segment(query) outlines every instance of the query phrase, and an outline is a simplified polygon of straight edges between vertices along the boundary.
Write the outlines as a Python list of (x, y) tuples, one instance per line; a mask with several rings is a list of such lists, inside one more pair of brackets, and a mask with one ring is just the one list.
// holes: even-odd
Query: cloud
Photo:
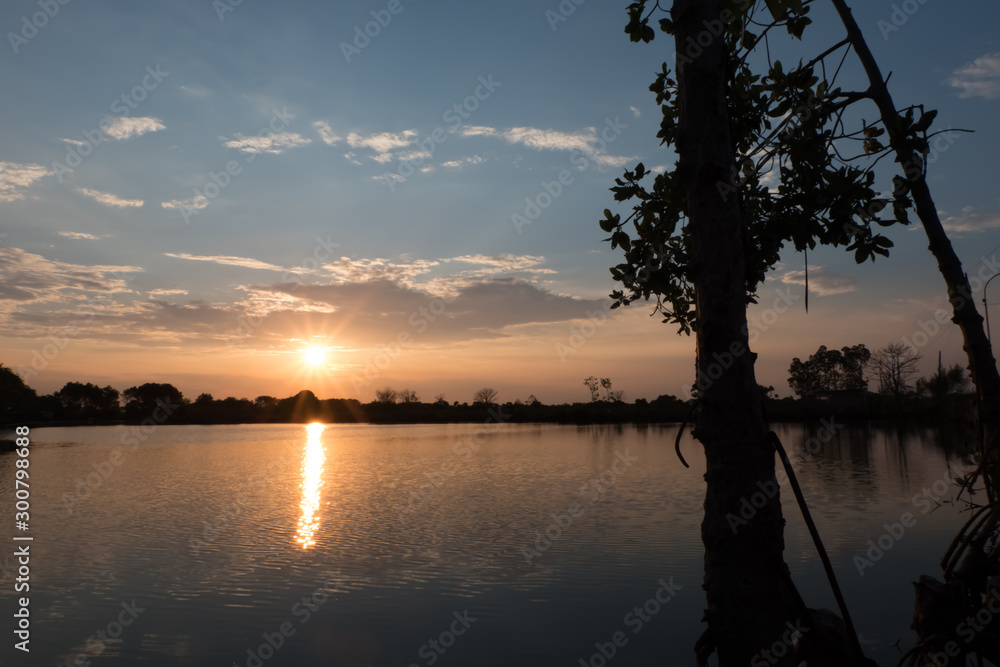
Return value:
[(380, 164), (392, 160), (391, 151), (412, 145), (417, 136), (417, 130), (406, 130), (401, 133), (395, 133), (385, 132), (364, 136), (354, 132), (350, 133), (347, 138), (347, 143), (353, 148), (368, 148), (377, 154), (371, 158)]
[(556, 273), (550, 269), (535, 269), (534, 267), (545, 262), (545, 257), (539, 256), (505, 254), (499, 255), (479, 255), (467, 255), (451, 258), (445, 261), (459, 262), (482, 265), (509, 271), (519, 271), (530, 270), (535, 272)]
[(469, 166), (481, 164), (486, 160), (478, 155), (473, 155), (473, 156), (445, 162), (440, 166), (450, 169), (461, 170)]
[(546, 130), (530, 127), (517, 127), (501, 130), (485, 126), (469, 126), (462, 129), (461, 136), (466, 137), (486, 136), (504, 138), (509, 144), (520, 145), (537, 150), (579, 151), (588, 155), (599, 165), (604, 166), (619, 167), (637, 159), (633, 156), (616, 156), (605, 153), (605, 147), (598, 150), (598, 146), (606, 146), (607, 142), (599, 137), (596, 128), (590, 127), (578, 132), (566, 132), (555, 130)]
[(166, 129), (166, 127), (160, 119), (149, 117), (115, 117), (111, 122), (105, 133), (110, 138), (116, 140), (123, 140), (148, 133)]
[(199, 97), (205, 97), (211, 92), (208, 88), (196, 85), (180, 85), (179, 87), (180, 91), (188, 95)]
[(41, 165), (29, 163), (23, 164), (7, 162), (0, 162), (0, 202), (9, 202), (23, 199), (24, 195), (21, 190), (29, 187), (36, 181), (49, 174), (49, 170)]
[(966, 212), (962, 215), (948, 217), (942, 220), (942, 224), (946, 231), (957, 233), (974, 233), (993, 229), (1000, 228), (1000, 214), (995, 213), (989, 214)]
[(248, 137), (238, 133), (235, 139), (223, 141), (227, 148), (237, 149), (243, 152), (257, 154), (265, 153), (270, 154), (279, 154), (288, 149), (310, 144), (312, 140), (304, 137), (297, 133), (284, 132), (273, 134)]
[(134, 207), (142, 207), (144, 203), (143, 200), (128, 200), (120, 198), (112, 194), (86, 188), (79, 187), (77, 191), (87, 197), (105, 206), (121, 208)]
[[(856, 291), (858, 282), (856, 278), (848, 275), (827, 271), (824, 267), (818, 266), (810, 268), (808, 273), (810, 293), (820, 296), (826, 296)], [(802, 269), (788, 272), (781, 276), (782, 283), (805, 285), (805, 273)]]
[(984, 55), (969, 63), (957, 69), (948, 80), (949, 85), (960, 89), (959, 98), (980, 97), (995, 99), (1000, 97), (1000, 53), (993, 53)]
[(140, 267), (95, 265), (90, 266), (74, 264), (53, 260), (16, 248), (0, 247), (0, 274), (5, 278), (0, 284), (0, 301), (10, 301), (26, 303), (75, 300), (66, 293), (71, 290), (76, 291), (108, 293), (129, 291), (123, 273), (142, 272)]
[(316, 128), (324, 144), (332, 146), (342, 141), (342, 137), (334, 133), (331, 129), (328, 123), (321, 121), (317, 121), (313, 123), (313, 127)]
[(633, 114), (635, 118), (640, 118), (641, 114), (640, 110), (634, 106), (630, 106), (630, 110)]
[(151, 298), (155, 297), (164, 296), (187, 295), (189, 291), (180, 289), (164, 289), (155, 289), (148, 292), (148, 296)]
[(77, 240), (98, 240), (103, 237), (85, 233), (65, 231), (62, 231), (57, 234), (61, 236)]
[(173, 200), (166, 202), (161, 202), (162, 208), (170, 210), (178, 209), (187, 210), (201, 210), (205, 208), (209, 205), (209, 199), (203, 195), (199, 195), (189, 200)]
[(207, 256), (193, 255), (185, 253), (163, 253), (168, 257), (196, 261), (202, 261), (215, 263), (223, 265), (236, 266), (244, 268), (284, 272), (289, 271), (283, 267), (258, 260), (250, 258), (245, 258), (233, 256)]

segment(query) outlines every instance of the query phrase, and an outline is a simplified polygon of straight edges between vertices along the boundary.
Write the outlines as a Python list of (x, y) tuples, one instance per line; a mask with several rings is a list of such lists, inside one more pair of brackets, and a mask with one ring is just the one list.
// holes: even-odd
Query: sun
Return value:
[(318, 347), (310, 347), (305, 349), (303, 353), (305, 362), (310, 366), (314, 367), (318, 367), (322, 365), (326, 359), (327, 352), (324, 348)]

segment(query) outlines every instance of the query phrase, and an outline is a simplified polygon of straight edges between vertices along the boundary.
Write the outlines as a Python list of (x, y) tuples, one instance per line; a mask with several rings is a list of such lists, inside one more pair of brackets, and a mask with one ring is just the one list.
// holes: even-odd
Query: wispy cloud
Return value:
[(205, 208), (209, 205), (209, 199), (202, 194), (191, 199), (185, 200), (173, 200), (165, 202), (161, 202), (161, 206), (165, 209), (174, 210), (174, 209), (191, 210), (201, 210)]
[(235, 266), (244, 268), (282, 272), (288, 271), (284, 267), (254, 259), (234, 256), (209, 256), (193, 255), (185, 253), (163, 253), (168, 257), (188, 260), (210, 262), (223, 265)]
[(461, 129), (461, 137), (480, 137), (485, 136), (502, 138), (512, 145), (520, 145), (537, 150), (579, 151), (592, 156), (594, 161), (599, 165), (618, 167), (638, 159), (632, 156), (619, 156), (607, 154), (604, 149), (598, 150), (597, 146), (606, 142), (599, 139), (596, 127), (589, 127), (577, 132), (568, 132), (530, 127), (517, 127), (506, 129), (499, 129), (486, 126), (469, 126)]
[(318, 132), (322, 141), (327, 145), (335, 145), (343, 140), (343, 138), (333, 132), (328, 123), (323, 121), (315, 121), (313, 126)]
[(942, 225), (947, 231), (955, 233), (972, 233), (985, 231), (1000, 228), (1000, 214), (995, 213), (989, 214), (975, 213), (971, 212), (965, 212), (961, 215), (948, 217), (942, 220)]
[(160, 119), (149, 117), (115, 117), (105, 132), (110, 138), (117, 140), (123, 140), (149, 133), (166, 129), (166, 127)]
[(23, 303), (61, 301), (76, 302), (79, 297), (69, 295), (66, 291), (100, 292), (107, 293), (130, 291), (122, 274), (143, 271), (138, 267), (127, 266), (85, 265), (73, 264), (49, 259), (37, 254), (27, 252), (21, 249), (0, 247), (0, 272), (5, 278), (0, 284), (0, 301), (6, 300)]
[[(823, 267), (819, 266), (809, 268), (809, 292), (821, 296), (826, 296), (857, 291), (858, 280), (852, 276), (829, 271)], [(805, 285), (805, 273), (802, 269), (788, 272), (781, 276), (782, 283), (787, 284)]]
[(145, 201), (141, 200), (131, 200), (120, 198), (112, 194), (92, 189), (79, 187), (77, 191), (81, 194), (105, 206), (120, 208), (137, 207), (142, 207)]
[(463, 158), (442, 163), (442, 167), (450, 169), (461, 170), (467, 167), (482, 164), (486, 160), (477, 154), (472, 156)]
[(148, 292), (148, 296), (152, 298), (164, 296), (172, 296), (187, 295), (189, 291), (181, 289), (164, 289), (155, 289)]
[(36, 181), (50, 173), (47, 168), (41, 165), (29, 163), (22, 164), (7, 162), (0, 162), (0, 202), (9, 202), (23, 199), (24, 195), (22, 190), (28, 188)]
[(640, 110), (634, 106), (630, 106), (630, 110), (633, 114), (635, 118), (640, 118), (641, 114)]
[(246, 153), (263, 154), (279, 154), (288, 149), (310, 144), (312, 140), (304, 137), (297, 133), (283, 132), (264, 136), (245, 136), (239, 133), (233, 140), (226, 140), (223, 136), (224, 144), (227, 148), (236, 149)]
[(103, 237), (86, 233), (78, 232), (64, 231), (60, 231), (57, 235), (77, 240), (98, 240)]
[(963, 98), (978, 97), (993, 99), (1000, 97), (1000, 53), (994, 53), (981, 56), (973, 61), (957, 69), (947, 82), (954, 87), (962, 89), (958, 96)]

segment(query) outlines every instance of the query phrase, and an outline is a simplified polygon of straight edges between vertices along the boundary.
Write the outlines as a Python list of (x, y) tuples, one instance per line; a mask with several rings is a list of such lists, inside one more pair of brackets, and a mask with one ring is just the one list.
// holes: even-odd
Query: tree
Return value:
[(394, 389), (390, 387), (385, 387), (376, 391), (376, 397), (375, 402), (383, 404), (394, 404), (398, 397), (398, 392)]
[(435, 397), (434, 405), (447, 406), (449, 405), (446, 399), (444, 394), (437, 394)]
[(932, 397), (939, 400), (950, 394), (964, 391), (968, 383), (964, 370), (958, 363), (946, 369), (939, 364), (937, 371), (928, 379), (921, 378), (917, 383), (917, 389), (918, 395), (926, 392)]
[(596, 402), (599, 398), (599, 380), (594, 376), (590, 376), (584, 379), (583, 384), (589, 389), (591, 396), (591, 402)]
[(419, 398), (416, 392), (411, 389), (405, 388), (400, 390), (398, 394), (400, 401), (407, 404), (419, 403)]
[(68, 418), (78, 418), (111, 417), (118, 414), (120, 407), (120, 394), (115, 388), (108, 386), (102, 388), (91, 383), (68, 382), (53, 395)]
[(616, 390), (614, 391), (609, 391), (608, 395), (609, 401), (616, 403), (620, 403), (624, 402), (625, 392), (622, 390)]
[(605, 400), (611, 400), (611, 395), (612, 381), (608, 378), (600, 378), (600, 384), (605, 392)]
[(183, 394), (170, 383), (145, 383), (145, 384), (128, 388), (123, 392), (124, 406), (125, 411), (134, 416), (142, 415), (148, 416), (159, 407), (166, 405), (174, 407), (183, 403)]
[(214, 400), (213, 394), (208, 393), (200, 393), (194, 401), (194, 405), (203, 406), (210, 405)]
[(473, 405), (481, 405), (490, 406), (495, 405), (498, 393), (495, 389), (489, 388), (483, 388), (477, 391), (476, 391), (473, 397)]
[(22, 412), (34, 408), (38, 399), (37, 393), (25, 383), (23, 379), (11, 369), (0, 364), (0, 414), (11, 412)]
[(864, 378), (864, 370), (872, 355), (862, 343), (851, 347), (846, 346), (839, 350), (829, 350), (823, 345), (804, 363), (797, 357), (792, 360), (789, 370), (789, 385), (800, 397), (813, 392), (847, 390), (858, 390), (867, 388), (867, 383)]
[(277, 404), (279, 400), (275, 397), (266, 395), (262, 395), (255, 398), (253, 402), (255, 409), (261, 411), (273, 409)]
[[(867, 205), (876, 199), (870, 172), (835, 163), (820, 128), (834, 112), (812, 113), (801, 124), (810, 126), (798, 146), (762, 155), (769, 167), (777, 164), (781, 178), (780, 197), (761, 184), (751, 156), (773, 130), (772, 118), (790, 118), (800, 101), (770, 93), (786, 80), (779, 63), (773, 63), (766, 81), (749, 70), (749, 52), (777, 25), (798, 38), (808, 23), (807, 6), (798, 0), (767, 0), (774, 18), (757, 38), (750, 12), (756, 3), (715, 0), (674, 0), (669, 18), (660, 19), (660, 29), (674, 37), (677, 70), (675, 82), (665, 64), (652, 87), (663, 112), (659, 137), (679, 154), (676, 168), (656, 176), (651, 190), (640, 183), (649, 173), (641, 163), (616, 181), (615, 200), (639, 199), (626, 220), (606, 209), (600, 227), (611, 234), (612, 248), (622, 248), (626, 261), (611, 270), (624, 289), (613, 291), (614, 307), (653, 297), (665, 320), (696, 336), (697, 408), (695, 434), (705, 448), (707, 486), (702, 534), (705, 550), (706, 631), (695, 647), (700, 665), (716, 652), (720, 667), (749, 665), (781, 635), (786, 622), (801, 621), (809, 630), (801, 651), (774, 659), (778, 666), (797, 665), (806, 655), (818, 663), (862, 664), (862, 651), (847, 618), (838, 643), (803, 603), (783, 559), (783, 519), (774, 471), (774, 452), (763, 415), (749, 343), (746, 306), (787, 240), (801, 250), (819, 243), (847, 246), (861, 260), (888, 253), (891, 242), (870, 230)], [(659, 3), (646, 12), (647, 0), (630, 4), (627, 31), (633, 41), (651, 41), (656, 33), (648, 24)], [(751, 520), (734, 525), (728, 521), (753, 494), (768, 495)], [(796, 84), (810, 87), (818, 85), (809, 75)], [(633, 221), (635, 238), (622, 227)], [(824, 98), (828, 81), (818, 91)]]
[(526, 401), (526, 404), (533, 407), (536, 406), (540, 406), (541, 404), (540, 400), (536, 398), (534, 394), (530, 394)]
[(918, 365), (921, 355), (907, 345), (900, 343), (890, 343), (877, 351), (871, 358), (869, 364), (872, 371), (879, 380), (879, 394), (894, 396), (897, 409), (903, 397), (906, 393), (910, 378), (918, 373)]

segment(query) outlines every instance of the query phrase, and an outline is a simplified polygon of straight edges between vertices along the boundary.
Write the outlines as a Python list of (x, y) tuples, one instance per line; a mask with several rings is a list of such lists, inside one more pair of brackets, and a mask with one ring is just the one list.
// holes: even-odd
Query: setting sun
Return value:
[(307, 364), (314, 367), (320, 366), (326, 359), (327, 352), (325, 349), (318, 347), (311, 347), (304, 350), (304, 359)]

